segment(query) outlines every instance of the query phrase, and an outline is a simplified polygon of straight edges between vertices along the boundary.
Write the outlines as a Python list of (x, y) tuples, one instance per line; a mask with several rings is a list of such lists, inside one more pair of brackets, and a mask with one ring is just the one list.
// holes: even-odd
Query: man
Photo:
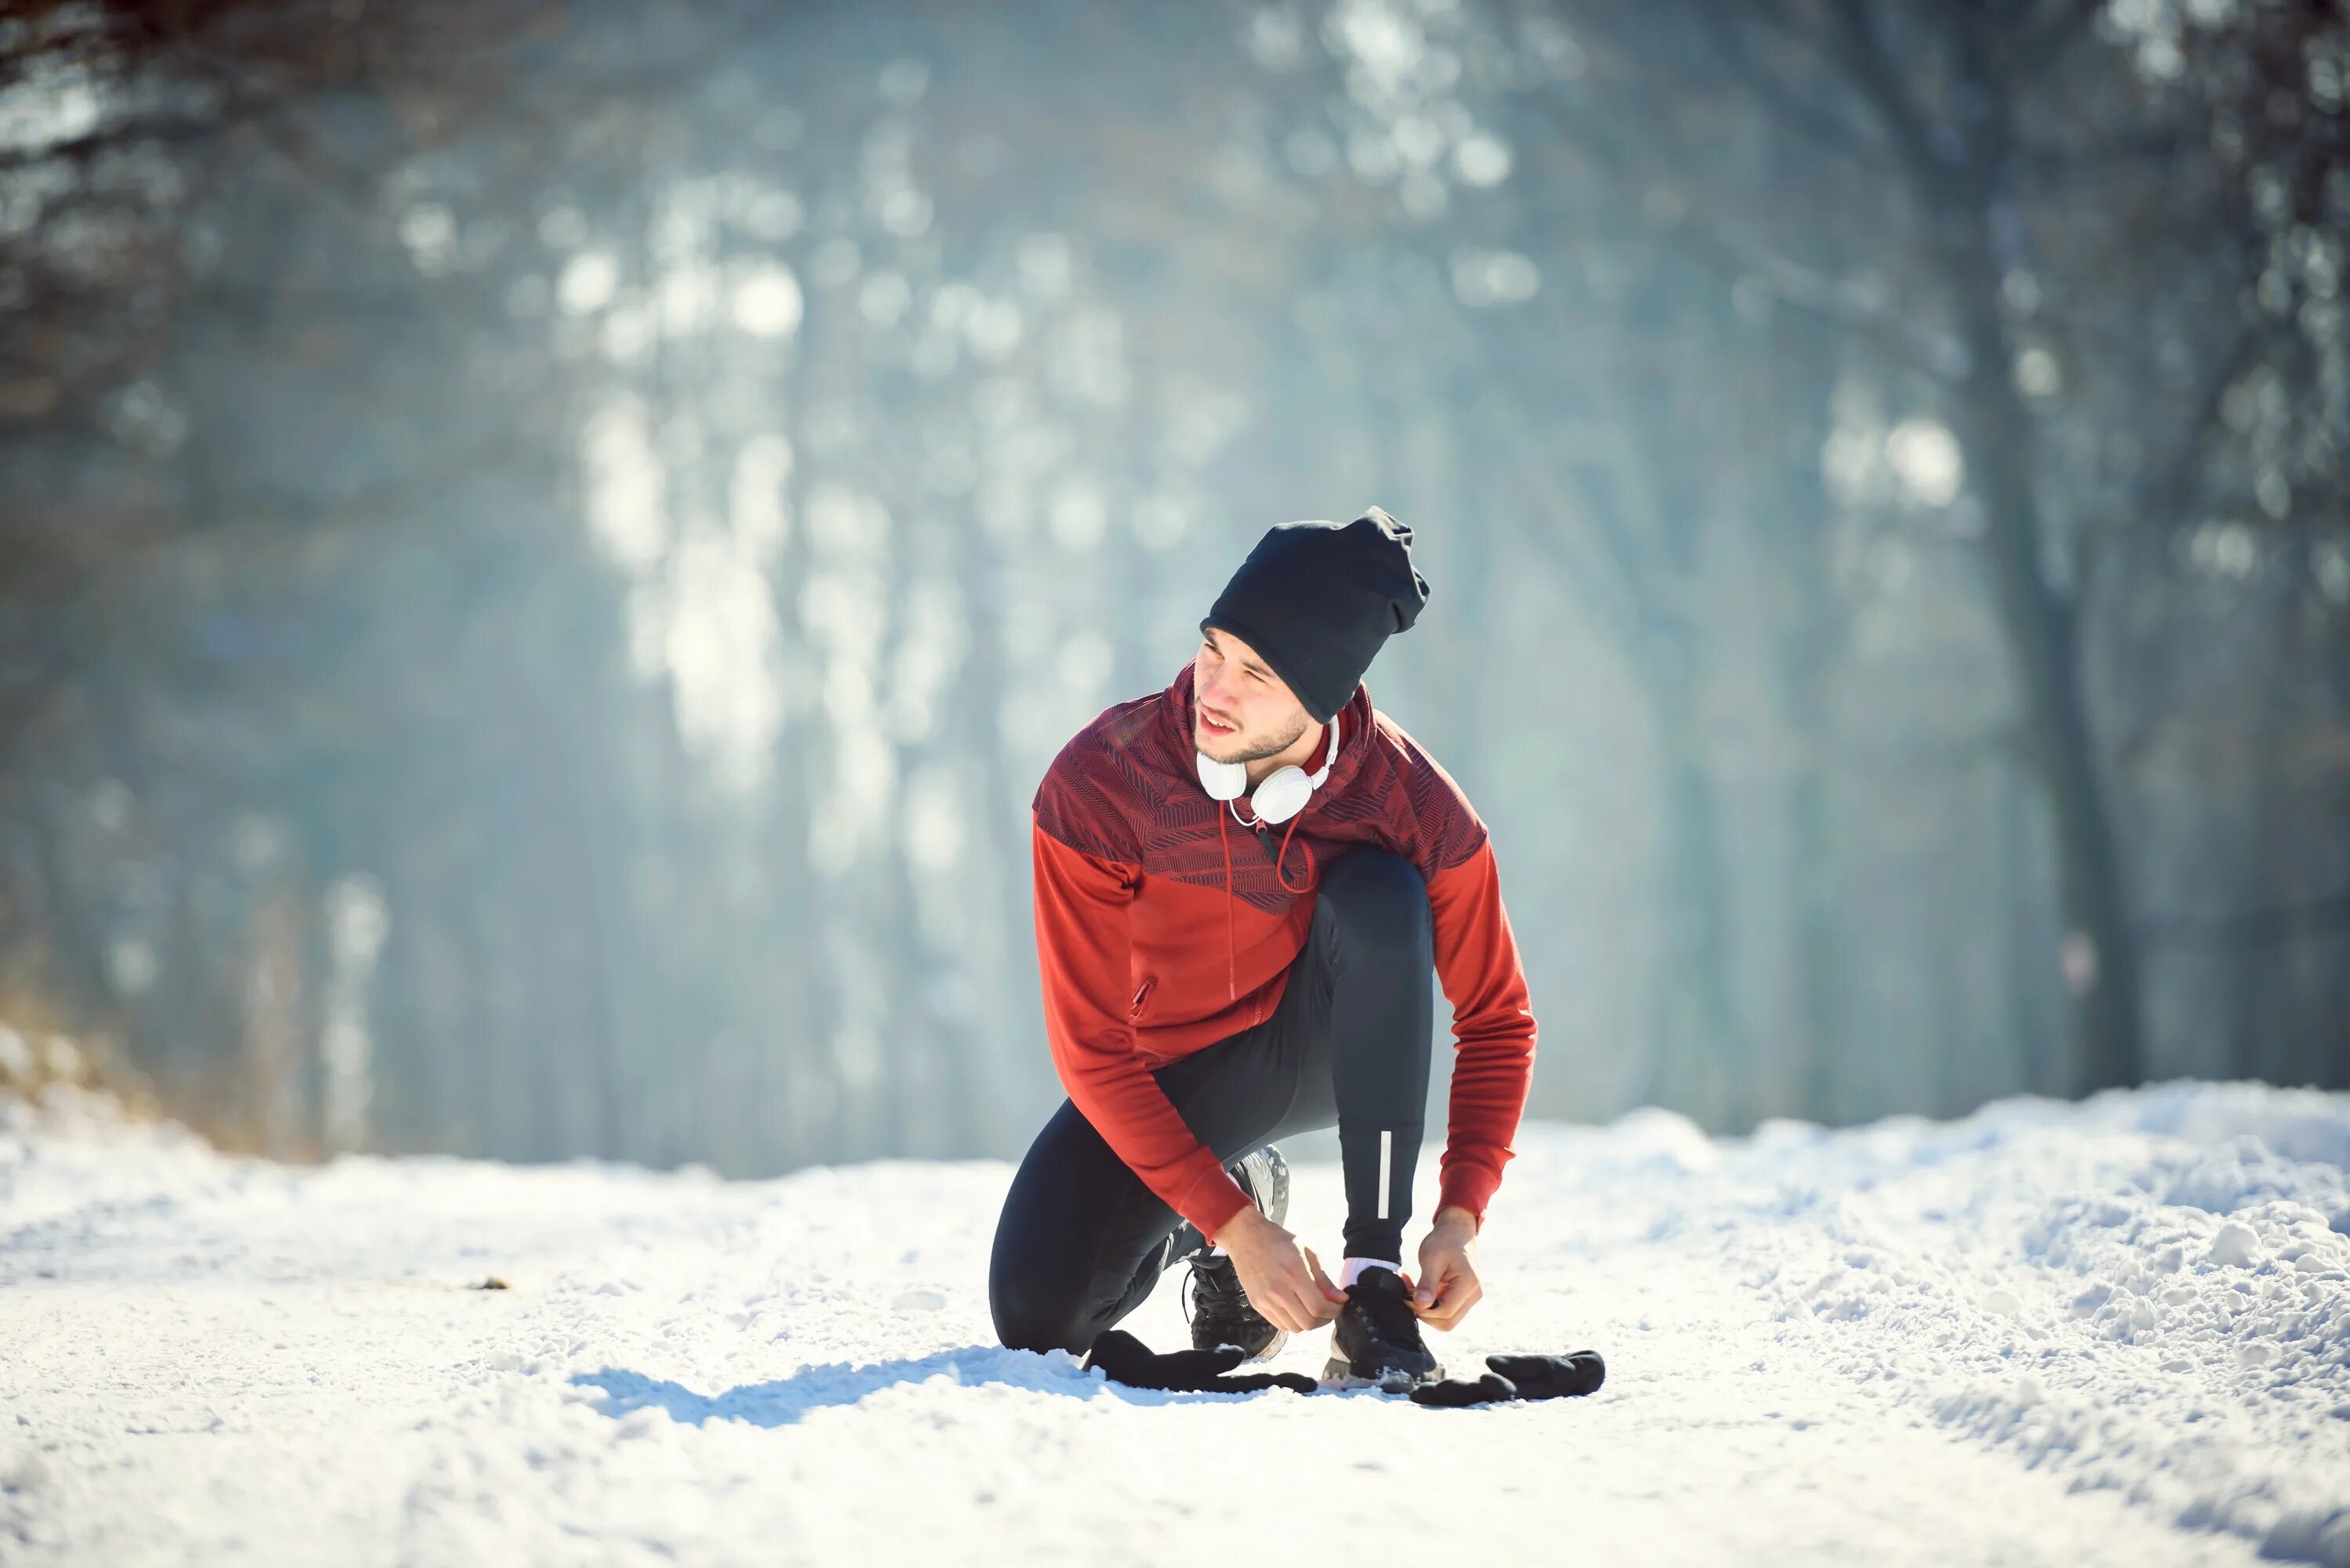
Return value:
[[(1371, 701), (1360, 678), (1388, 635), (1411, 627), (1429, 592), (1409, 556), (1412, 532), (1376, 506), (1350, 523), (1294, 522), (1266, 533), (1203, 618), (1198, 652), (1164, 691), (1108, 708), (1064, 746), (1041, 784), (1032, 808), (1035, 915), (1049, 1049), (1068, 1096), (1027, 1151), (1004, 1203), (990, 1264), (990, 1301), (999, 1337), (1010, 1347), (1083, 1351), (1145, 1299), (1166, 1267), (1190, 1259), (1194, 1347), (1232, 1345), (1266, 1359), (1292, 1334), (1336, 1321), (1326, 1381), (1397, 1387), (1443, 1376), (1419, 1327), (1454, 1328), (1481, 1294), (1473, 1246), (1523, 1108), (1537, 1034), (1485, 827), (1453, 779)], [(1284, 1227), (1288, 1170), (1271, 1139), (1336, 1125), (1347, 1210), (1338, 1279)], [(1453, 1005), (1456, 1059), (1437, 1207), (1412, 1280), (1401, 1269), (1434, 1034), (1431, 970)]]

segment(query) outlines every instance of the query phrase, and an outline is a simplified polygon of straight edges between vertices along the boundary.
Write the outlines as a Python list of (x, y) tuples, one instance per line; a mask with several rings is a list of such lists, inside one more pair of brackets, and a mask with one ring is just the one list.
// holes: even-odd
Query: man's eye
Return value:
[(1258, 683), (1263, 683), (1266, 677), (1260, 671), (1252, 670), (1247, 672), (1250, 680)]

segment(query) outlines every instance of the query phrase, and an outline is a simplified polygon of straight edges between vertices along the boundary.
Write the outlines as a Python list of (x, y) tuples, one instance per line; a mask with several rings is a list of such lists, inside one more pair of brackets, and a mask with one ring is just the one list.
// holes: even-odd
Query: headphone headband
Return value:
[[(1255, 814), (1255, 821), (1242, 824), (1249, 826), (1288, 820), (1305, 807), (1314, 791), (1327, 780), (1340, 747), (1339, 716), (1334, 714), (1328, 725), (1329, 736), (1321, 767), (1310, 775), (1295, 764), (1284, 764), (1258, 784), (1253, 792), (1247, 786), (1245, 763), (1220, 762), (1195, 749), (1196, 766), (1203, 787), (1212, 798), (1230, 804), (1246, 793)], [(1239, 821), (1236, 805), (1227, 806)]]

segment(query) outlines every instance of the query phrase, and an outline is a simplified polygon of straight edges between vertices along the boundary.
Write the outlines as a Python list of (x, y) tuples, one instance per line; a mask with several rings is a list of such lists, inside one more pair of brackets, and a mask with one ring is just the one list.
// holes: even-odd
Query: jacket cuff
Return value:
[(1437, 1208), (1460, 1207), (1471, 1214), (1481, 1231), (1486, 1208), (1501, 1181), (1499, 1173), (1482, 1167), (1463, 1164), (1454, 1167), (1441, 1180)]
[(1221, 1164), (1214, 1165), (1186, 1189), (1173, 1207), (1212, 1245), (1220, 1230), (1232, 1221), (1242, 1210), (1254, 1207), (1253, 1199)]

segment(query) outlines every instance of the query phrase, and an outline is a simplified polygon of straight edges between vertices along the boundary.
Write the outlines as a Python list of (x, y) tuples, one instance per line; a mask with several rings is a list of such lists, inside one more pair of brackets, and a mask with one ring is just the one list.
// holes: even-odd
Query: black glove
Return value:
[(1421, 1384), (1410, 1389), (1409, 1397), (1414, 1404), (1435, 1407), (1461, 1407), (1518, 1398), (1520, 1393), (1513, 1382), (1496, 1373), (1490, 1372), (1474, 1381), (1450, 1379)]
[(1600, 1354), (1586, 1348), (1566, 1355), (1504, 1355), (1486, 1356), (1487, 1366), (1517, 1386), (1520, 1397), (1535, 1399), (1588, 1395), (1604, 1383), (1605, 1365)]
[(1277, 1386), (1307, 1395), (1316, 1391), (1315, 1380), (1296, 1373), (1228, 1375), (1247, 1357), (1243, 1350), (1230, 1345), (1212, 1350), (1192, 1349), (1161, 1355), (1153, 1352), (1132, 1334), (1111, 1328), (1097, 1336), (1083, 1365), (1086, 1369), (1101, 1368), (1109, 1379), (1132, 1386), (1171, 1391), (1236, 1393), (1259, 1391)]
[(1432, 1407), (1462, 1407), (1518, 1398), (1535, 1399), (1586, 1395), (1601, 1386), (1605, 1375), (1604, 1361), (1597, 1352), (1586, 1349), (1563, 1356), (1531, 1355), (1496, 1355), (1484, 1358), (1491, 1371), (1474, 1382), (1454, 1378), (1419, 1385), (1409, 1392), (1411, 1402)]

